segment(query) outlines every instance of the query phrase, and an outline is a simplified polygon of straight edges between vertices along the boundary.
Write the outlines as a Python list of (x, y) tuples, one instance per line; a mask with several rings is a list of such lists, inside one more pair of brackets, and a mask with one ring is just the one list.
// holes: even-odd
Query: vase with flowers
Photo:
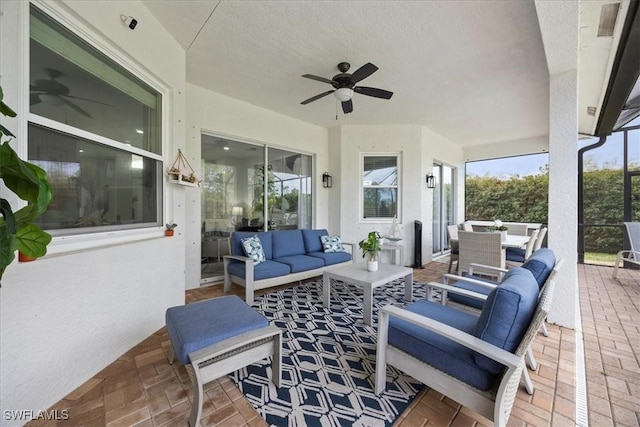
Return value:
[(493, 226), (488, 227), (487, 230), (490, 231), (497, 232), (501, 234), (501, 238), (504, 242), (507, 236), (508, 229), (507, 227), (503, 225), (502, 221), (498, 219), (497, 218), (494, 222)]

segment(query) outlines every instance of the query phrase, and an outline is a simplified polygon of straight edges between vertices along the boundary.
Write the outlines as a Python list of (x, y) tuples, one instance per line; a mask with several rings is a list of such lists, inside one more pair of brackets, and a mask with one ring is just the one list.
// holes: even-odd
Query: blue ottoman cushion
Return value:
[(509, 261), (524, 263), (525, 261), (526, 249), (522, 248), (512, 248), (510, 247), (506, 249), (506, 260)]
[(253, 330), (268, 326), (268, 322), (266, 318), (254, 310), (237, 296), (227, 296), (207, 300), (181, 306), (172, 307), (166, 310), (166, 323), (169, 336), (176, 356), (184, 366), (190, 363), (189, 354), (213, 344)]

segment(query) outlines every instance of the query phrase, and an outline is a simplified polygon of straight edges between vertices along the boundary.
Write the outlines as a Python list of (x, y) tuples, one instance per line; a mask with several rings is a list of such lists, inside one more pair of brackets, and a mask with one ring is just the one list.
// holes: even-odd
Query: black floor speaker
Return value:
[(414, 263), (413, 268), (422, 269), (424, 268), (422, 261), (422, 222), (417, 220), (416, 219), (414, 226), (415, 233), (414, 244)]

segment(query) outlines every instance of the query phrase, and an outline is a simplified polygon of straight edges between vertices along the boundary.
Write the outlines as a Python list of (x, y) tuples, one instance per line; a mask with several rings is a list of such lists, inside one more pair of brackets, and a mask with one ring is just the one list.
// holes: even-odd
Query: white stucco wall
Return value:
[[(322, 188), (321, 176), (324, 171), (328, 170), (328, 129), (313, 125), (189, 84), (187, 88), (187, 146), (186, 153), (193, 168), (200, 168), (201, 132), (223, 135), (233, 139), (257, 142), (304, 153), (314, 156), (314, 186), (313, 190), (314, 200), (314, 226), (318, 228), (328, 228), (329, 214), (328, 194), (330, 190)], [(200, 230), (201, 212), (200, 191), (193, 190), (187, 192), (187, 237), (186, 245), (187, 259), (187, 288), (200, 287)]]
[[(163, 226), (145, 233), (108, 233), (84, 241), (80, 238), (68, 240), (78, 242), (74, 252), (55, 238), (47, 256), (31, 263), (13, 263), (5, 271), (0, 292), (0, 414), (7, 410), (45, 410), (164, 325), (164, 314), (167, 307), (184, 303), (184, 238), (180, 233), (174, 238), (163, 238)], [(184, 116), (185, 54), (176, 41), (167, 34), (140, 2), (97, 1), (46, 2), (46, 7), (106, 49), (118, 62), (125, 61), (129, 69), (142, 72), (166, 87), (168, 120), (165, 132), (165, 161), (171, 161), (184, 139)], [(5, 0), (0, 3), (0, 44), (3, 60), (0, 66), (1, 83), (5, 91), (5, 101), (16, 108), (19, 118), (8, 121), (17, 136), (13, 144), (19, 153), (26, 154), (26, 122), (28, 107), (28, 2)], [(184, 189), (177, 186), (167, 186), (165, 216), (184, 226)], [(140, 22), (133, 32), (121, 23), (120, 14), (134, 15)], [(8, 421), (3, 416), (2, 425), (22, 425), (25, 421)]]
[[(431, 261), (432, 249), (432, 220), (433, 192), (426, 188), (425, 175), (431, 171), (434, 158), (456, 166), (462, 161), (462, 150), (446, 139), (420, 126), (400, 125), (383, 125), (361, 126), (347, 125), (339, 128), (332, 129), (330, 141), (332, 163), (331, 170), (339, 172), (334, 180), (334, 190), (338, 195), (331, 199), (339, 204), (339, 231), (344, 241), (356, 243), (366, 237), (368, 232), (374, 230), (386, 233), (392, 225), (390, 221), (369, 221), (361, 220), (361, 208), (360, 204), (362, 188), (361, 163), (363, 154), (376, 153), (401, 153), (401, 174), (400, 178), (401, 200), (401, 215), (398, 219), (400, 231), (403, 237), (401, 243), (405, 248), (403, 261), (405, 265), (413, 265), (414, 231), (414, 224), (417, 219), (423, 223), (422, 244), (422, 263)], [(358, 249), (357, 260), (361, 262), (362, 258)]]

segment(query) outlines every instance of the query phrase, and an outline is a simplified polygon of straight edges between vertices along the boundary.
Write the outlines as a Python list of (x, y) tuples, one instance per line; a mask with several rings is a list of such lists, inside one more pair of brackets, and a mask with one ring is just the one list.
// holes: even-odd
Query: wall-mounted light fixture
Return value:
[(426, 176), (426, 180), (427, 188), (432, 189), (434, 189), (436, 186), (435, 175), (434, 177), (433, 173), (428, 173)]
[(322, 176), (323, 187), (326, 188), (331, 188), (332, 186), (332, 176), (327, 172), (325, 172)]

